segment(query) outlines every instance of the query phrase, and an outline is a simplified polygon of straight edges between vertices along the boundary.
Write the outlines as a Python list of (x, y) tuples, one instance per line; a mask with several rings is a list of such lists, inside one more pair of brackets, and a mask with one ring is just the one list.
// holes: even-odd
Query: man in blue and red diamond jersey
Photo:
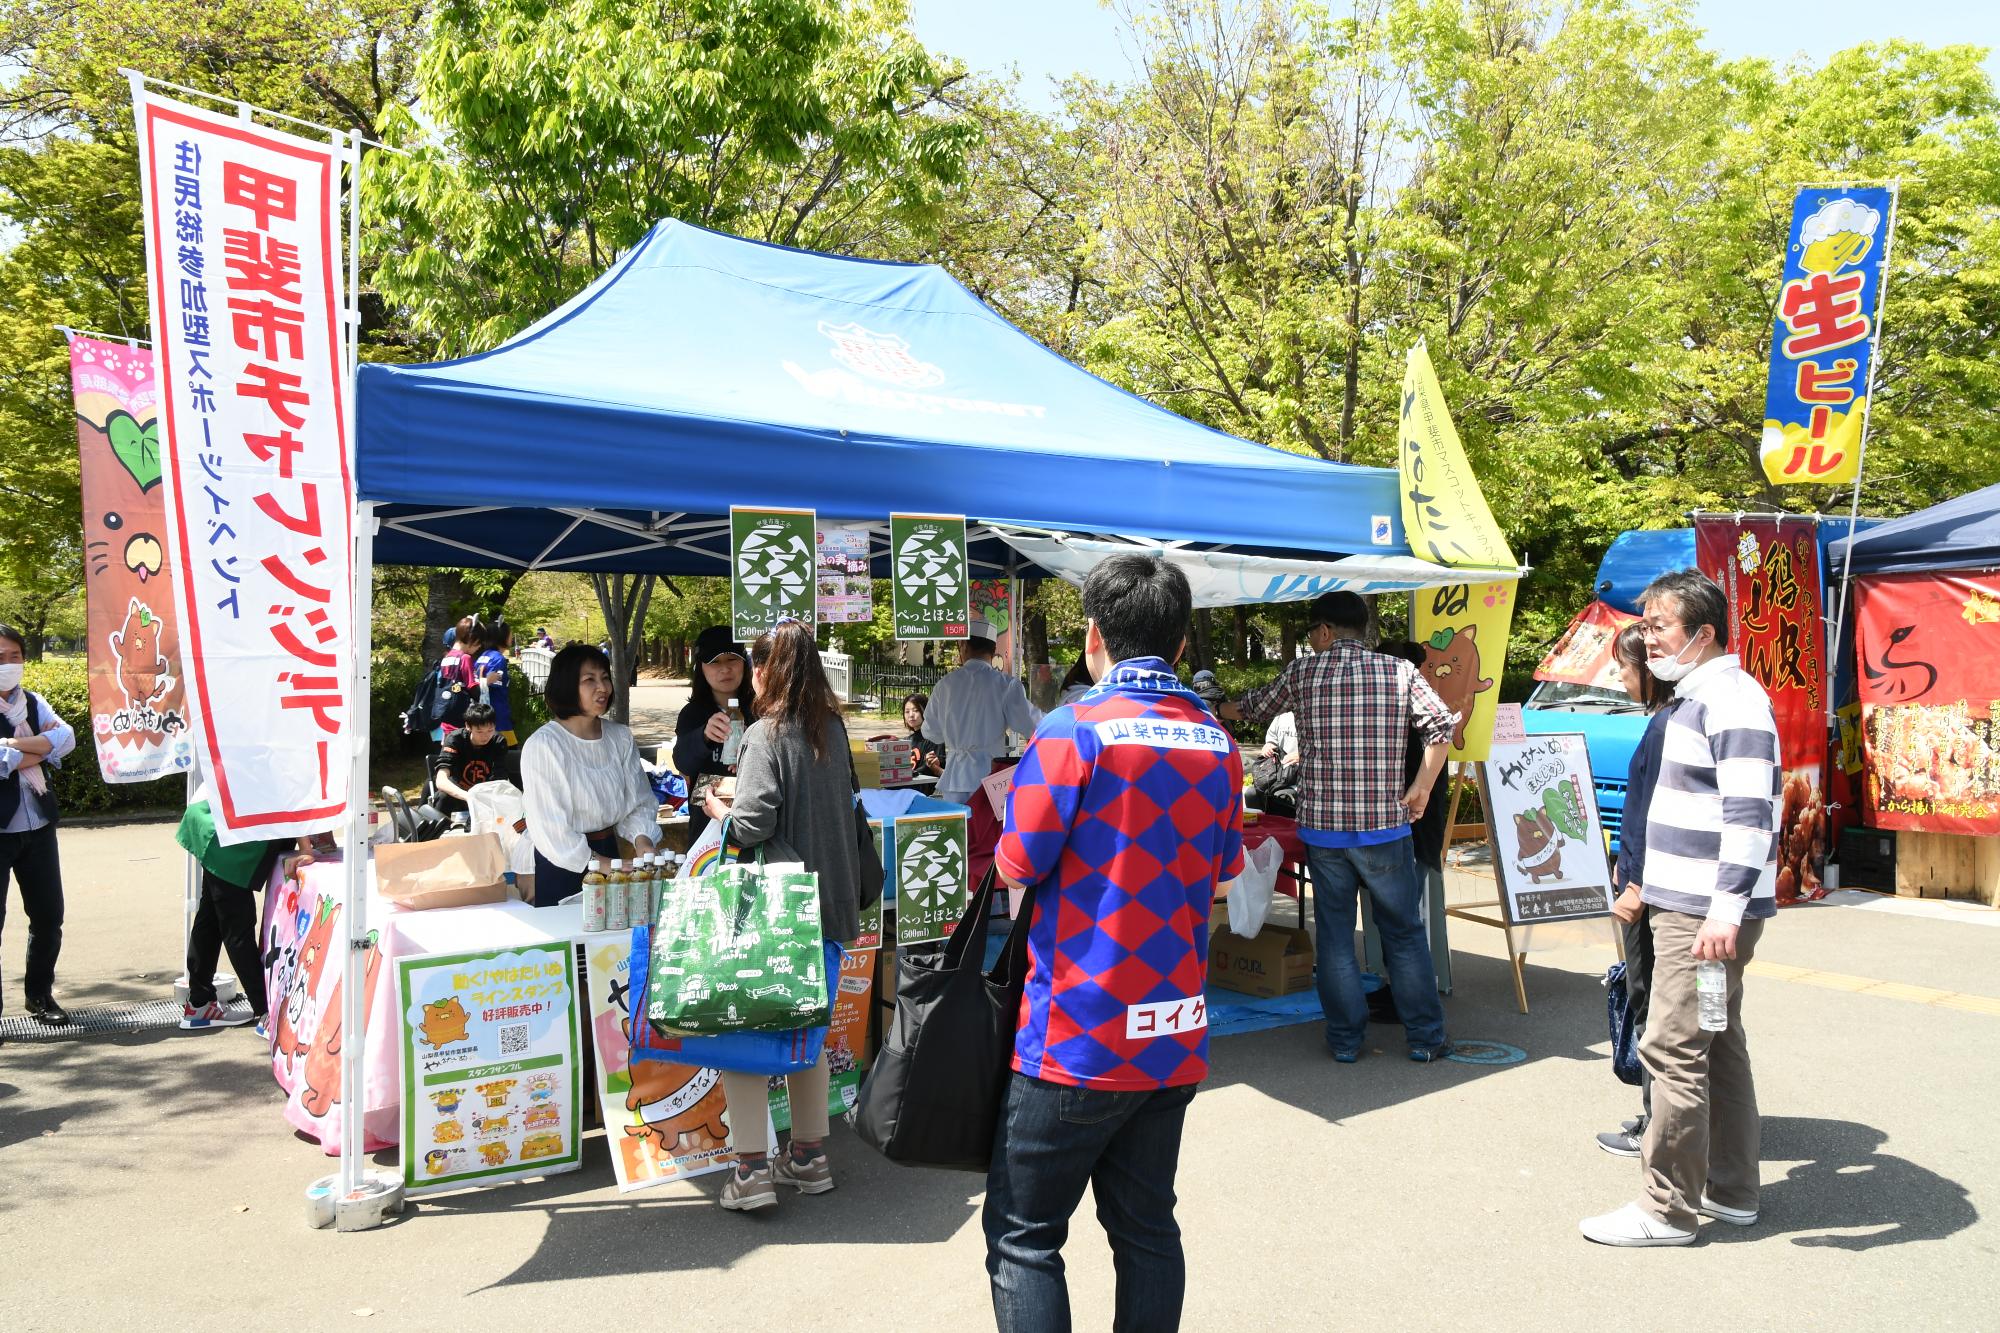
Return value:
[(1217, 886), (1242, 872), (1241, 755), (1205, 703), (1174, 675), (1189, 620), (1191, 594), (1182, 572), (1154, 556), (1122, 555), (1101, 562), (1084, 585), (1085, 651), (1097, 685), (1043, 719), (1015, 771), (994, 865), (1011, 887), (1029, 889), (1028, 967), (1010, 1080), (996, 1136), (984, 1215), (995, 1316), (1001, 1331), (1068, 1329), (1068, 1301), (1060, 1249), (1086, 1185), (1092, 1186), (1118, 1271), (1115, 1329), (1171, 1329), (1178, 1325), (1186, 1277), (1173, 1191), (1185, 1111), (1207, 1069), (1206, 928)]

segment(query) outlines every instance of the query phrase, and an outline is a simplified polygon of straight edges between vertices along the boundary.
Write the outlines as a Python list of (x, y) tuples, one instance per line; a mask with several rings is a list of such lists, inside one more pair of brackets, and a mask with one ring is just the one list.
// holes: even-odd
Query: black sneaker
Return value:
[(1448, 1040), (1438, 1045), (1429, 1048), (1413, 1047), (1408, 1050), (1408, 1057), (1412, 1062), (1427, 1063), (1442, 1061), (1451, 1055), (1454, 1049), (1454, 1044)]
[(27, 1012), (42, 1023), (49, 1026), (66, 1026), (70, 1020), (67, 1012), (51, 997), (44, 997), (39, 999), (31, 998), (27, 1001)]
[(1595, 1136), (1597, 1144), (1605, 1151), (1613, 1155), (1628, 1158), (1638, 1158), (1641, 1154), (1641, 1141), (1630, 1133), (1621, 1130), (1600, 1133)]

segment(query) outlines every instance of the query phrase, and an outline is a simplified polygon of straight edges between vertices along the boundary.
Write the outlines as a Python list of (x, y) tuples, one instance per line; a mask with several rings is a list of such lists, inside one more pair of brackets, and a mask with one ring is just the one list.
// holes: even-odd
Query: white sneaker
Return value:
[(1587, 1239), (1600, 1244), (1622, 1247), (1653, 1247), (1689, 1245), (1697, 1238), (1695, 1232), (1674, 1227), (1650, 1214), (1635, 1201), (1613, 1212), (1583, 1220), (1579, 1229)]
[(1715, 1203), (1705, 1193), (1701, 1196), (1698, 1212), (1712, 1219), (1740, 1227), (1746, 1227), (1756, 1224), (1759, 1219), (1758, 1211), (1729, 1208)]

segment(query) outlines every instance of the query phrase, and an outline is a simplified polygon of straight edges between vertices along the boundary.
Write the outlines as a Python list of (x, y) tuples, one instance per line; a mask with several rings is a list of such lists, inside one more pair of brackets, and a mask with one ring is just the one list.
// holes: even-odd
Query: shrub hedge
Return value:
[[(53, 774), (53, 786), (65, 817), (151, 813), (180, 810), (184, 800), (184, 783), (177, 777), (137, 783), (105, 784), (94, 758), (89, 726), (87, 667), (81, 658), (50, 658), (28, 663), (24, 675), (25, 686), (41, 695), (58, 715), (78, 730), (78, 751)], [(423, 664), (377, 658), (371, 679), (370, 740), (375, 755), (417, 754), (430, 748), (429, 736), (407, 737), (402, 734), (399, 715), (409, 702), (426, 669)], [(544, 700), (532, 692), (524, 676), (510, 672), (517, 735), (522, 739), (548, 718)]]

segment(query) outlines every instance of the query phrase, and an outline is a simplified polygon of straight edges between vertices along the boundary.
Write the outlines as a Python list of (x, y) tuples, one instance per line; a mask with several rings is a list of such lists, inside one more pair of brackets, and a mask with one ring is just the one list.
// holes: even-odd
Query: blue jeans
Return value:
[(1154, 1333), (1179, 1327), (1185, 1284), (1185, 1262), (1175, 1212), (1174, 1184), (1185, 1114), (1196, 1089), (1192, 1085), (1153, 1091), (1111, 1092), (1055, 1084), (1012, 1074), (997, 1128), (983, 1217), (988, 1246), (987, 1264), (998, 1333), (1069, 1333), (1071, 1321), (1061, 1248), (1086, 1185), (1094, 1191), (1097, 1214), (1112, 1247), (1116, 1277), (1115, 1333)]
[(1431, 1049), (1446, 1041), (1443, 1012), (1428, 940), (1418, 910), (1423, 887), (1408, 837), (1378, 845), (1348, 848), (1306, 847), (1316, 922), (1316, 983), (1326, 1021), (1326, 1045), (1337, 1055), (1360, 1051), (1368, 1018), (1353, 942), (1360, 886), (1369, 891), (1390, 987), (1412, 1049)]

